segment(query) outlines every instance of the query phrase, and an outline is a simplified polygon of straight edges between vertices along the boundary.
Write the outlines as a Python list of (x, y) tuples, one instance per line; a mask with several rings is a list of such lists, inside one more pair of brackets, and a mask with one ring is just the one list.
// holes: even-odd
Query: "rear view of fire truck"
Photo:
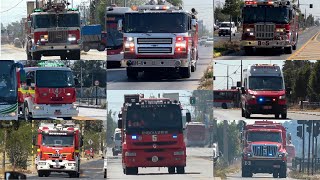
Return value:
[(39, 4), (37, 4), (35, 9), (35, 3), (28, 1), (27, 4), (28, 17), (27, 18), (27, 38), (26, 51), (28, 60), (41, 60), (41, 56), (60, 56), (61, 60), (69, 59), (72, 60), (79, 60), (80, 58), (81, 43), (80, 32), (80, 14), (77, 9), (67, 9), (68, 4), (62, 0), (50, 0), (46, 2), (40, 0), (35, 2)]
[[(118, 128), (122, 129), (122, 157), (123, 171), (125, 175), (134, 174), (138, 174), (138, 167), (167, 167), (170, 174), (177, 172), (179, 174), (185, 174), (186, 158), (186, 147), (184, 142), (182, 112), (182, 108), (180, 102), (171, 100), (166, 98), (143, 98), (138, 94), (136, 95), (125, 95), (124, 105), (121, 112), (119, 115)], [(186, 122), (191, 122), (191, 116), (189, 112), (186, 112)]]
[[(190, 78), (192, 72), (196, 71), (196, 63), (198, 59), (198, 27), (196, 17), (197, 12), (193, 9), (193, 12), (186, 11), (179, 7), (175, 7), (171, 5), (149, 5), (154, 3), (148, 3), (150, 4), (137, 7), (135, 11), (125, 13), (124, 32), (123, 36), (124, 40), (124, 58), (121, 64), (127, 68), (127, 74), (128, 78), (136, 78), (139, 72), (159, 72), (164, 75), (176, 74), (177, 72), (183, 78)], [(122, 20), (118, 20), (118, 28), (122, 30)]]
[(244, 49), (246, 54), (250, 54), (253, 52), (253, 48), (259, 49), (260, 48), (284, 48), (284, 52), (287, 54), (291, 54), (293, 49), (294, 51), (297, 47), (299, 26), (298, 25), (298, 15), (296, 11), (297, 10), (296, 6), (291, 3), (291, 1), (285, 0), (245, 0), (244, 6), (242, 9), (242, 23), (243, 27), (241, 41), (241, 45)]
[(41, 177), (45, 176), (46, 177), (50, 176), (51, 172), (68, 173), (70, 177), (75, 177), (79, 178), (80, 174), (80, 147), (82, 147), (83, 141), (80, 133), (79, 126), (72, 124), (60, 124), (42, 123), (38, 129), (37, 144), (35, 138), (33, 139), (34, 145), (38, 148), (37, 151), (36, 167), (38, 172), (38, 176)]
[(74, 78), (73, 74), (70, 68), (64, 67), (29, 67), (25, 68), (26, 74), (26, 83), (19, 84), (19, 108), (21, 113), (24, 117), (24, 119), (29, 120), (36, 118), (45, 118), (56, 117), (64, 119), (69, 120), (73, 117), (77, 117), (79, 112), (76, 103), (76, 92), (75, 87), (78, 83), (78, 80)]

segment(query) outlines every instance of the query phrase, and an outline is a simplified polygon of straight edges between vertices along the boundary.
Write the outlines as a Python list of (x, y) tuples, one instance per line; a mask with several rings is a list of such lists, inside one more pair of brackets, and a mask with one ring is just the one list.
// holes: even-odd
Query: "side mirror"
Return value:
[(241, 94), (245, 94), (246, 92), (244, 88), (245, 87), (241, 87)]
[(31, 86), (31, 78), (27, 78), (26, 80), (26, 84), (27, 86)]
[(121, 129), (122, 129), (122, 119), (119, 119), (118, 122), (118, 128)]
[(5, 172), (4, 177), (5, 180), (16, 179), (27, 179), (25, 174), (19, 172), (15, 172), (11, 171), (12, 172)]
[(79, 85), (79, 81), (76, 77), (74, 80), (75, 86), (78, 86)]
[(237, 81), (237, 87), (240, 88), (241, 86), (241, 81)]
[(118, 118), (122, 118), (122, 114), (119, 113), (118, 116)]
[(197, 22), (196, 19), (191, 19), (191, 23), (192, 29), (194, 32), (196, 29)]
[(121, 19), (119, 20), (118, 21), (117, 26), (117, 30), (120, 31), (122, 31), (123, 26), (122, 21), (122, 19)]
[(192, 113), (188, 112), (186, 114), (186, 122), (191, 122), (191, 114)]
[(28, 28), (31, 28), (31, 24), (32, 25), (30, 20), (29, 22), (28, 20), (27, 24)]

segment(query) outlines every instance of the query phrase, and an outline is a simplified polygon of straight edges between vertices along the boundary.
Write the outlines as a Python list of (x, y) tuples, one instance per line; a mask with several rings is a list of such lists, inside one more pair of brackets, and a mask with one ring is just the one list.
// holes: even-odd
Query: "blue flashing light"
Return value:
[(271, 153), (267, 154), (270, 156), (273, 156), (273, 154)]
[(263, 98), (259, 98), (259, 102), (263, 102)]
[(137, 136), (136, 135), (132, 135), (132, 139), (136, 140), (137, 138)]
[(174, 135), (171, 137), (176, 138), (177, 138), (177, 135)]

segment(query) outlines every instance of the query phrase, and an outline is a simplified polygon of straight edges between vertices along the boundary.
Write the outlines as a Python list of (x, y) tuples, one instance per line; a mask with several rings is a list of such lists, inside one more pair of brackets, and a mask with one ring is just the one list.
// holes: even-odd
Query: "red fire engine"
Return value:
[(286, 0), (246, 0), (242, 9), (242, 24), (243, 28), (242, 33), (241, 44), (247, 54), (251, 54), (253, 52), (253, 48), (284, 48), (284, 52), (291, 55), (292, 51), (296, 49), (298, 40), (298, 29), (299, 31), (297, 8), (290, 1)]
[(40, 60), (42, 56), (60, 56), (61, 60), (69, 59), (72, 60), (79, 60), (80, 58), (81, 43), (80, 32), (80, 14), (77, 9), (67, 9), (68, 4), (61, 0), (55, 0), (52, 2), (49, 0), (45, 5), (43, 1), (37, 2), (40, 7), (35, 9), (34, 2), (27, 2), (28, 13), (27, 22), (27, 36), (26, 51), (28, 60)]
[(78, 79), (74, 79), (73, 74), (70, 68), (64, 67), (28, 67), (24, 69), (26, 73), (26, 83), (22, 83), (18, 84), (19, 90), (18, 97), (19, 105), (19, 109), (25, 120), (30, 120), (34, 118), (42, 118), (57, 117), (69, 120), (73, 117), (77, 117), (79, 112), (76, 103), (76, 92), (75, 87), (78, 83)]
[(185, 142), (187, 146), (188, 147), (195, 146), (204, 147), (207, 143), (209, 130), (204, 123), (198, 122), (191, 122), (186, 124)]
[[(122, 110), (118, 117), (120, 118), (118, 121), (118, 128), (122, 129), (122, 157), (123, 171), (125, 175), (134, 174), (138, 174), (138, 167), (168, 167), (168, 172), (172, 175), (175, 171), (179, 174), (185, 173), (186, 159), (186, 147), (184, 141), (183, 129), (182, 110), (180, 102), (171, 100), (167, 98), (142, 98), (137, 94), (135, 95), (125, 95)], [(186, 122), (191, 122), (191, 116), (189, 112), (186, 112)]]
[(179, 7), (175, 7), (169, 4), (167, 5), (161, 5), (145, 5), (134, 8), (134, 11), (125, 13), (125, 20), (124, 24), (121, 20), (118, 21), (118, 28), (122, 30), (122, 23), (124, 28), (123, 30), (124, 58), (121, 63), (123, 67), (126, 67), (128, 78), (136, 78), (139, 72), (159, 72), (166, 75), (177, 73), (183, 78), (191, 78), (191, 72), (196, 71), (196, 65), (198, 58), (198, 26), (196, 16), (197, 12), (192, 8), (193, 12), (189, 12)]
[[(83, 142), (80, 132), (79, 127), (74, 124), (60, 124), (42, 123), (38, 129), (37, 144), (37, 152), (36, 167), (38, 172), (38, 176), (41, 177), (45, 176), (48, 177), (51, 172), (63, 172), (68, 173), (70, 177), (80, 177), (80, 157), (79, 153), (82, 146)], [(34, 145), (36, 141), (34, 138)]]
[[(274, 123), (271, 121), (255, 121), (255, 124), (245, 125), (242, 134), (242, 140), (244, 148), (242, 158), (242, 177), (252, 177), (253, 173), (273, 173), (273, 177), (276, 178), (279, 176), (279, 178), (286, 178), (287, 166), (287, 152), (286, 148), (287, 142), (287, 138), (286, 129), (279, 123)], [(289, 134), (288, 138), (290, 141), (291, 137)]]

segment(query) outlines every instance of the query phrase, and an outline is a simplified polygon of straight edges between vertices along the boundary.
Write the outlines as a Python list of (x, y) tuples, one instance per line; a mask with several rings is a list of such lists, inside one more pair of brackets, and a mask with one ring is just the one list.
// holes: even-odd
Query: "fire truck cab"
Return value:
[(189, 12), (179, 7), (175, 7), (170, 4), (166, 5), (161, 5), (145, 5), (134, 8), (134, 11), (125, 13), (125, 21), (124, 26), (120, 19), (118, 25), (119, 30), (123, 28), (124, 48), (124, 58), (121, 63), (123, 67), (126, 67), (128, 78), (137, 78), (139, 72), (159, 72), (165, 75), (174, 74), (178, 73), (183, 78), (190, 78), (192, 72), (196, 71), (196, 65), (198, 58), (198, 25), (196, 17), (197, 12), (193, 9), (193, 12)]
[(60, 56), (61, 60), (69, 59), (70, 60), (80, 60), (81, 40), (80, 35), (80, 14), (78, 10), (73, 8), (67, 10), (67, 3), (62, 0), (57, 0), (49, 1), (45, 4), (43, 0), (41, 1), (36, 1), (40, 7), (35, 8), (35, 2), (28, 1), (27, 4), (28, 10), (27, 25), (27, 29), (26, 52), (28, 60), (41, 60), (41, 56)]
[(57, 172), (61, 173), (63, 172), (68, 173), (70, 177), (80, 178), (80, 148), (83, 144), (83, 140), (80, 133), (79, 126), (72, 123), (66, 124), (41, 123), (38, 129), (37, 144), (35, 137), (33, 140), (34, 145), (37, 147), (37, 151), (36, 168), (38, 172), (38, 177), (47, 177), (53, 172)]
[(296, 5), (287, 0), (246, 0), (242, 9), (242, 25), (243, 27), (241, 41), (241, 45), (244, 49), (246, 54), (250, 54), (253, 52), (253, 48), (259, 49), (260, 48), (284, 48), (284, 52), (287, 54), (291, 54), (293, 50), (297, 48), (299, 25), (298, 24), (298, 17)]
[(286, 95), (290, 93), (290, 88), (285, 89), (284, 79), (283, 74), (281, 69), (278, 65), (266, 64), (255, 64), (253, 65), (249, 65), (248, 68), (243, 70), (243, 77), (241, 91), (241, 105), (242, 117), (249, 118), (251, 114), (274, 114), (277, 119), (280, 114), (282, 119), (287, 119), (287, 104)]
[(78, 80), (74, 78), (73, 74), (70, 68), (64, 67), (29, 67), (25, 68), (26, 76), (26, 83), (19, 84), (19, 109), (25, 120), (30, 120), (36, 118), (44, 118), (55, 117), (62, 118), (66, 120), (71, 120), (72, 117), (78, 116), (79, 111), (77, 105), (75, 104), (76, 100), (76, 91), (74, 86), (78, 84)]

